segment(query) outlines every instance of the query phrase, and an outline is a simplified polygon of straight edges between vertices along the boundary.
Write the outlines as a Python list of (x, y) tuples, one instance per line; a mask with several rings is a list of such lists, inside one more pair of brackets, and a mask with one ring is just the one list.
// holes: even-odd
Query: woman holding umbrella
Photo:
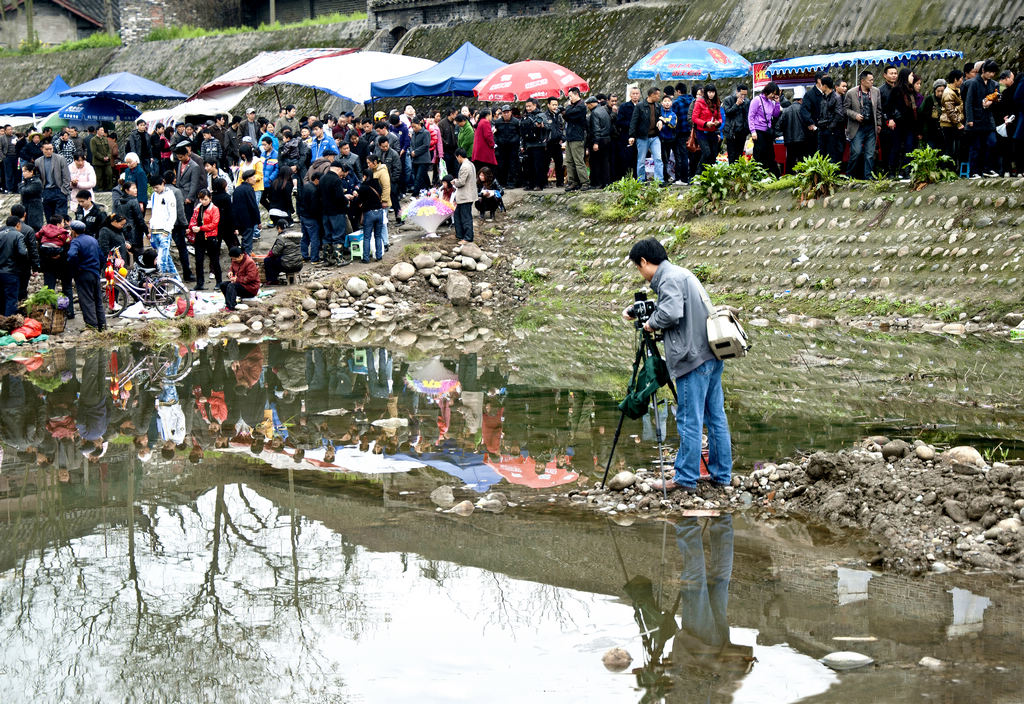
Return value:
[(716, 88), (712, 83), (704, 86), (703, 95), (694, 102), (693, 121), (701, 154), (694, 173), (700, 174), (704, 166), (714, 165), (720, 150), (721, 142), (719, 132), (722, 123), (721, 114), (721, 105)]

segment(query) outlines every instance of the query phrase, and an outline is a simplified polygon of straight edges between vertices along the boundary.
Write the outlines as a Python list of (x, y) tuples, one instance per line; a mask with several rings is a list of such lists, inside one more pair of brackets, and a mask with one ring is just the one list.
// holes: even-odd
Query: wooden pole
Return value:
[(278, 103), (279, 109), (280, 110), (283, 106), (282, 107), (282, 102), (280, 97), (278, 88), (275, 84), (274, 88), (275, 96)]

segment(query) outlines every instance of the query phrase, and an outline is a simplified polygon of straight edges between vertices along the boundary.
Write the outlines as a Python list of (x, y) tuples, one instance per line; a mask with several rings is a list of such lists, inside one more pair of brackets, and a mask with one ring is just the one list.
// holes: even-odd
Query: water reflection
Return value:
[[(141, 462), (159, 464), (183, 455), (191, 464), (235, 454), (281, 470), (298, 469), (346, 474), (383, 475), (428, 468), (447, 474), (481, 494), (502, 483), (537, 489), (568, 484), (593, 471), (610, 448), (609, 428), (618, 420), (614, 397), (607, 393), (524, 387), (511, 381), (509, 369), (481, 363), (476, 354), (418, 360), (397, 357), (385, 348), (295, 348), (278, 340), (252, 344), (202, 341), (189, 344), (168, 344), (154, 349), (132, 346), (76, 352), (73, 348), (35, 361), (31, 371), (18, 361), (8, 361), (0, 371), (0, 402), (4, 411), (0, 439), (22, 461), (74, 470), (86, 462), (98, 463), (110, 452), (135, 455)], [(637, 442), (616, 457), (619, 466), (644, 460), (651, 450), (640, 443), (641, 424), (635, 424)]]

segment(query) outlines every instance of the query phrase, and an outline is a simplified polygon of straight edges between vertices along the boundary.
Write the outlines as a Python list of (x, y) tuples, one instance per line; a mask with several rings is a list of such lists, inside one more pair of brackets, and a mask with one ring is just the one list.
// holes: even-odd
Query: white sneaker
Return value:
[(675, 180), (673, 184), (677, 186), (684, 185), (684, 182), (681, 180)]
[(999, 173), (993, 170), (989, 171), (984, 174), (985, 177), (999, 177)]
[(212, 273), (210, 273), (209, 276), (210, 279), (214, 279), (216, 278), (214, 274)]

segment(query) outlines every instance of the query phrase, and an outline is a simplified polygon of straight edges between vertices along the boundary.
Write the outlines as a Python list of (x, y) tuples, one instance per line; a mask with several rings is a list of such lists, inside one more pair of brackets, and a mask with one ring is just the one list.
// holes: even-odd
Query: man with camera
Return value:
[(663, 332), (666, 361), (669, 371), (677, 386), (678, 406), (676, 417), (680, 446), (675, 462), (675, 473), (672, 480), (654, 482), (655, 489), (676, 490), (696, 492), (702, 449), (702, 428), (707, 425), (709, 444), (709, 471), (713, 485), (726, 487), (731, 481), (732, 456), (730, 434), (724, 408), (724, 399), (721, 381), (724, 363), (715, 357), (709, 345), (706, 325), (709, 311), (706, 291), (692, 272), (669, 262), (667, 252), (657, 239), (648, 238), (634, 244), (628, 256), (659, 298), (656, 303), (640, 302), (622, 312), (627, 321), (638, 320), (646, 333)]

